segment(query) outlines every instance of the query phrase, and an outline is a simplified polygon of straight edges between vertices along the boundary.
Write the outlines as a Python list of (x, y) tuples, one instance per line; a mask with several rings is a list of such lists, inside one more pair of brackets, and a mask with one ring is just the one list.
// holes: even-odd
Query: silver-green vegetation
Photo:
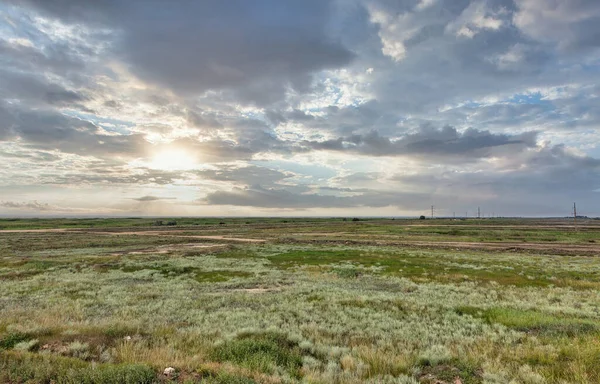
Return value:
[[(589, 249), (585, 256), (516, 250), (456, 249), (356, 242), (355, 233), (399, 225), (389, 221), (368, 224), (342, 224), (357, 230), (332, 232), (333, 237), (347, 240), (324, 242), (290, 240), (294, 232), (318, 235), (327, 221), (294, 228), (294, 223), (279, 223), (279, 232), (263, 243), (230, 240), (236, 235), (260, 238), (248, 225), (183, 228), (162, 235), (140, 236), (130, 232), (75, 231), (55, 232), (0, 232), (0, 382), (21, 383), (296, 383), (455, 383), (457, 379), (462, 383), (600, 383), (600, 260)], [(225, 233), (225, 239), (192, 237)], [(163, 375), (165, 367), (174, 367), (174, 373)], [(587, 243), (599, 231), (584, 236)], [(477, 232), (477, 223), (468, 230)]]

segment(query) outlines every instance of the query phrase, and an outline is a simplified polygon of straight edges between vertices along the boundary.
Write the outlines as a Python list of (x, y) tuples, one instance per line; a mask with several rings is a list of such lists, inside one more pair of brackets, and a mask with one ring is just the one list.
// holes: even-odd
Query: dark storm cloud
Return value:
[(190, 110), (186, 111), (186, 112), (186, 119), (189, 124), (194, 127), (199, 128), (206, 130), (212, 130), (222, 128), (222, 125), (212, 113), (206, 113)]
[(312, 193), (295, 193), (283, 188), (267, 188), (257, 185), (246, 188), (236, 188), (232, 191), (219, 191), (209, 194), (202, 202), (206, 204), (249, 206), (268, 208), (294, 208), (298, 209), (319, 208), (345, 208), (365, 206), (374, 207), (398, 206), (405, 208), (409, 207), (417, 201), (425, 199), (424, 195), (413, 193), (401, 193), (374, 191), (369, 191), (353, 196), (337, 196)]
[(4, 108), (0, 102), (0, 141), (8, 140), (14, 137), (13, 127), (14, 123), (12, 122), (13, 116), (9, 113), (8, 109)]
[(172, 197), (161, 197), (146, 195), (148, 196), (144, 196), (137, 198), (132, 198), (132, 200), (135, 200), (139, 202), (148, 202), (164, 200), (174, 200), (178, 198)]
[(274, 102), (289, 86), (301, 91), (306, 89), (311, 73), (327, 68), (335, 68), (349, 63), (353, 56), (346, 48), (328, 38), (327, 25), (331, 11), (330, 1), (316, 0), (289, 1), (263, 0), (250, 2), (242, 0), (229, 1), (179, 2), (113, 0), (97, 2), (31, 0), (23, 2), (68, 23), (86, 23), (93, 26), (108, 27), (119, 32), (114, 52), (132, 65), (135, 73), (147, 81), (161, 85), (183, 94), (193, 94), (212, 89), (233, 89), (241, 98), (258, 103)]
[(31, 109), (23, 109), (3, 102), (0, 106), (0, 138), (9, 139), (14, 136), (23, 140), (25, 145), (33, 148), (50, 150), (55, 149), (65, 152), (88, 156), (110, 157), (115, 155), (132, 156), (144, 154), (150, 144), (144, 140), (143, 135), (136, 134), (130, 135), (106, 135), (98, 132), (98, 127), (87, 121), (61, 114), (55, 110)]
[(49, 43), (42, 48), (34, 46), (12, 43), (4, 39), (0, 39), (0, 66), (16, 68), (20, 70), (49, 72), (53, 72), (64, 76), (70, 72), (84, 70), (85, 66), (83, 57), (80, 49), (63, 44), (54, 42)]
[(18, 99), (30, 106), (35, 106), (41, 103), (58, 106), (70, 106), (87, 100), (87, 97), (82, 94), (75, 91), (66, 89), (60, 85), (49, 81), (43, 76), (7, 70), (0, 69), (0, 98)]
[(514, 17), (514, 23), (525, 33), (534, 39), (546, 42), (558, 43), (559, 47), (563, 49), (582, 49), (588, 47), (600, 47), (600, 2), (593, 0), (557, 0), (549, 2), (544, 0), (515, 0), (518, 10)]
[(350, 106), (344, 107), (330, 106), (323, 108), (321, 116), (314, 116), (298, 110), (286, 111), (268, 111), (267, 116), (274, 125), (290, 122), (300, 124), (304, 127), (314, 130), (315, 135), (327, 132), (328, 133), (338, 135), (344, 135), (366, 133), (372, 130), (376, 130), (383, 134), (388, 134), (393, 133), (398, 129), (395, 126), (399, 119), (396, 113), (386, 110), (384, 106), (377, 101), (373, 100), (357, 106)]
[(560, 212), (568, 214), (568, 208), (572, 201), (576, 201), (587, 207), (587, 212), (595, 212), (600, 184), (600, 160), (587, 156), (577, 155), (570, 152), (562, 145), (542, 147), (517, 155), (513, 158), (504, 160), (500, 169), (460, 169), (424, 170), (418, 174), (393, 176), (390, 180), (397, 181), (400, 189), (417, 190), (432, 194), (432, 201), (449, 212), (455, 210), (461, 214), (466, 210), (473, 212), (473, 204), (485, 204), (487, 210), (514, 215), (523, 214), (540, 214), (545, 215), (557, 212), (558, 206), (563, 205)]
[(254, 184), (267, 185), (272, 185), (291, 176), (292, 175), (264, 167), (252, 166), (239, 167), (225, 166), (215, 170), (207, 170), (195, 171), (195, 174), (205, 179), (238, 183), (248, 185)]
[(355, 135), (320, 142), (312, 141), (303, 143), (316, 150), (324, 150), (357, 153), (364, 155), (379, 156), (409, 155), (428, 156), (484, 157), (490, 155), (492, 150), (504, 146), (512, 146), (513, 151), (536, 146), (536, 133), (532, 132), (520, 135), (494, 134), (488, 131), (481, 131), (471, 128), (461, 133), (452, 127), (447, 126), (439, 130), (424, 125), (419, 132), (406, 135), (396, 140), (380, 136), (378, 132), (373, 131), (365, 135)]
[(556, 112), (554, 105), (548, 102), (543, 103), (519, 104), (497, 104), (482, 106), (466, 106), (454, 109), (443, 114), (446, 118), (453, 119), (453, 115), (462, 117), (469, 116), (470, 119), (478, 121), (480, 125), (484, 125), (491, 128), (502, 127), (521, 127), (525, 124), (535, 122), (539, 120), (547, 121), (556, 120), (561, 118), (560, 113)]

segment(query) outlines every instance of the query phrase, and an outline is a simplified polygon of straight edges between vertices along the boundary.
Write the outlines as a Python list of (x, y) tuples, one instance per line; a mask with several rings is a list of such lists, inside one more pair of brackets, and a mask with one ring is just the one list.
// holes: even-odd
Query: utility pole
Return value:
[(432, 205), (431, 208), (431, 217), (433, 220), (434, 216), (434, 205)]
[(477, 213), (478, 211), (477, 216), (479, 220), (481, 218), (480, 211), (480, 207), (478, 207)]
[(456, 219), (456, 215), (454, 211), (453, 214), (453, 218)]
[(577, 215), (576, 204), (574, 201), (573, 206), (574, 223), (575, 227), (577, 224)]

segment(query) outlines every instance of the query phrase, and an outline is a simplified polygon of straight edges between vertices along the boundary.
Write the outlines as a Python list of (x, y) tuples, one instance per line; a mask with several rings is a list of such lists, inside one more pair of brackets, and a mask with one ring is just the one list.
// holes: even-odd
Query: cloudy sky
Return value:
[(0, 215), (211, 215), (227, 216), (322, 215), (421, 215), (435, 205), (437, 215), (473, 215), (479, 205), (484, 215), (569, 215), (575, 200), (582, 215), (600, 216), (600, 1), (594, 0), (184, 0), (0, 0), (0, 173)]

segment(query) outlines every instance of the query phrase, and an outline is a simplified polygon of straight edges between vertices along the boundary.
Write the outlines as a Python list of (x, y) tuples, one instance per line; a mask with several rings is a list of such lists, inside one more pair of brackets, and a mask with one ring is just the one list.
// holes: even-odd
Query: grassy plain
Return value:
[[(582, 219), (576, 229), (568, 220), (499, 219), (477, 220), (440, 220), (244, 219), (175, 219), (176, 226), (154, 226), (155, 219), (0, 219), (0, 383), (388, 383), (600, 383), (600, 221)], [(166, 367), (175, 368), (170, 374), (163, 374)]]

